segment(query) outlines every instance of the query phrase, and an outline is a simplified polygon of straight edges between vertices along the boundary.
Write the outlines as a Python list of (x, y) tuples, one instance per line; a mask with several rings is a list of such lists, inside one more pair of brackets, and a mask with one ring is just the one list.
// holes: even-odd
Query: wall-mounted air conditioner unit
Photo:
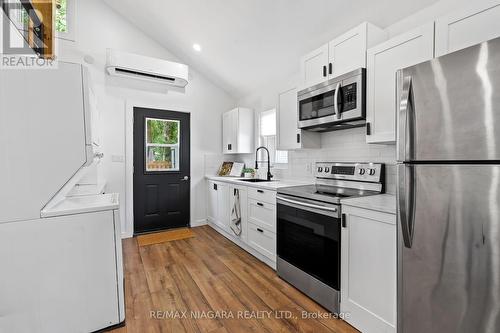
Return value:
[(185, 87), (188, 83), (188, 66), (183, 64), (177, 63), (156, 58), (149, 57), (107, 49), (107, 56), (106, 70), (110, 75), (143, 80), (153, 82), (166, 84), (178, 87)]

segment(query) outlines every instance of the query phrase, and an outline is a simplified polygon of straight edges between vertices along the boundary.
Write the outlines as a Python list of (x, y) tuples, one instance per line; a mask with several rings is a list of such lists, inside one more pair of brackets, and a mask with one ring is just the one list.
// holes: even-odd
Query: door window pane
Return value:
[(179, 147), (180, 129), (180, 122), (176, 120), (160, 119), (146, 118), (145, 145), (146, 159), (146, 171), (179, 171), (179, 155), (180, 151)]

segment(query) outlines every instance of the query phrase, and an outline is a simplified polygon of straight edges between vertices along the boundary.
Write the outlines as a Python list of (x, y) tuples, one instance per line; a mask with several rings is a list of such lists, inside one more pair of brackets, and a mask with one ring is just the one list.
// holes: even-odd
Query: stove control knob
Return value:
[(369, 175), (371, 176), (375, 175), (376, 171), (375, 169), (369, 169)]
[(323, 170), (323, 168), (322, 167), (318, 167), (318, 172), (322, 172)]
[(324, 170), (325, 173), (329, 173), (330, 172), (330, 168), (328, 167), (327, 166)]
[(360, 175), (364, 175), (366, 171), (364, 170), (366, 169), (360, 168), (358, 172), (359, 172)]

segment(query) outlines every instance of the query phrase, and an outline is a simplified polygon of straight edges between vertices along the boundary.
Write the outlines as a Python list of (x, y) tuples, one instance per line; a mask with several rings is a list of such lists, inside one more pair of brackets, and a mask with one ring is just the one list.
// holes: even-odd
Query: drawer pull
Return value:
[(257, 228), (256, 230), (261, 233), (265, 232), (262, 230), (264, 229)]
[(264, 191), (262, 190), (257, 190), (258, 193), (264, 193)]
[(257, 203), (257, 205), (263, 207), (264, 205), (265, 204), (259, 203)]

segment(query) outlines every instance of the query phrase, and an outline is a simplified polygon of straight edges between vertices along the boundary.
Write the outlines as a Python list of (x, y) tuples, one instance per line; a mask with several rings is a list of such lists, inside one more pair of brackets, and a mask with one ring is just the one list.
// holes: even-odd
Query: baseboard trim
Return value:
[(127, 232), (123, 233), (122, 232), (121, 237), (122, 239), (126, 239), (131, 238), (133, 237), (133, 233), (125, 233)]
[(201, 219), (193, 221), (192, 221), (190, 225), (192, 227), (198, 227), (200, 226), (207, 225), (207, 219)]

